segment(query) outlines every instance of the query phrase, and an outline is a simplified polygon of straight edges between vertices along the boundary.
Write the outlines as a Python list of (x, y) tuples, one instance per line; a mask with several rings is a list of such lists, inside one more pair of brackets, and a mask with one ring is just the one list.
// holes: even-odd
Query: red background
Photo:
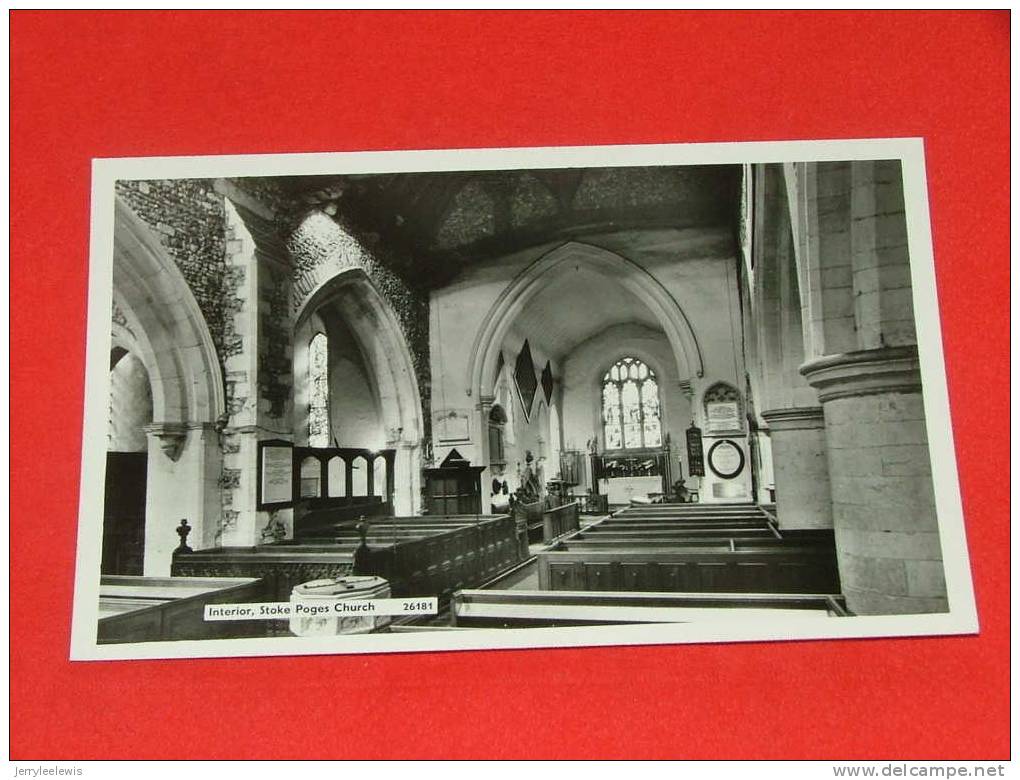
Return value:
[[(67, 758), (375, 757), (1002, 758), (1009, 756), (1009, 569), (1008, 440), (1009, 13), (1003, 12), (399, 13), (13, 12), (11, 19), (11, 754), (14, 759)], [(67, 660), (76, 535), (84, 360), (90, 171), (92, 157), (868, 137), (924, 136), (944, 341), (965, 515), (982, 629), (976, 637), (324, 657), (71, 663)]]

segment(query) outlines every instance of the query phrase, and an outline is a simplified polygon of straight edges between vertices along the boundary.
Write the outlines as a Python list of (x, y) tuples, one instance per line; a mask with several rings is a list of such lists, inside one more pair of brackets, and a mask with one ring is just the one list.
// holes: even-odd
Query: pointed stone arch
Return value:
[(155, 423), (194, 424), (215, 422), (225, 411), (225, 397), (222, 373), (213, 340), (198, 304), (182, 274), (148, 226), (118, 198), (115, 209), (113, 276), (114, 300), (123, 311), (141, 359), (149, 373), (153, 394), (153, 415)]
[(334, 305), (356, 339), (365, 361), (386, 432), (386, 446), (396, 448), (394, 505), (398, 514), (412, 514), (420, 508), (420, 447), (424, 430), (421, 401), (412, 359), (397, 317), (361, 267), (351, 267), (320, 280), (295, 311), (295, 336), (294, 349), (295, 376), (299, 376), (307, 353), (306, 340), (297, 336), (317, 312), (325, 305)]
[(677, 367), (678, 375), (683, 378), (700, 377), (704, 374), (702, 355), (693, 328), (675, 299), (656, 278), (638, 264), (611, 251), (588, 244), (571, 241), (549, 252), (537, 260), (510, 282), (488, 313), (477, 335), (472, 350), (467, 376), (468, 394), (475, 393), (480, 400), (493, 394), (500, 349), (509, 328), (523, 309), (557, 274), (565, 272), (573, 263), (580, 263), (586, 270), (606, 276), (629, 291), (645, 304), (659, 322), (669, 341)]
[(222, 465), (216, 426), (225, 414), (225, 396), (221, 363), (201, 310), (183, 275), (150, 228), (121, 199), (115, 199), (112, 279), (115, 313), (111, 336), (112, 346), (133, 351), (147, 370), (152, 396), (152, 424), (145, 428), (148, 435), (143, 572), (146, 576), (168, 576), (172, 552), (178, 541), (173, 528), (185, 517), (193, 529), (189, 542), (196, 547), (209, 547), (223, 514), (218, 484)]

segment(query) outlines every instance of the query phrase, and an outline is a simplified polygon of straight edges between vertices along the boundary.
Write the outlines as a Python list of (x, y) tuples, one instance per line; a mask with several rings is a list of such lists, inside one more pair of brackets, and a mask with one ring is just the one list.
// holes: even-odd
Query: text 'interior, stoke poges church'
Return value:
[[(921, 390), (901, 164), (894, 160), (771, 164), (614, 167), (118, 181), (116, 188), (108, 441), (98, 642), (370, 632), (420, 632), (462, 627), (530, 627), (690, 620), (773, 610), (801, 619), (838, 620), (845, 616), (944, 612), (948, 609)], [(206, 606), (264, 602), (325, 603), (382, 596), (437, 596), (439, 613), (416, 616), (319, 615), (278, 620), (203, 620)]]

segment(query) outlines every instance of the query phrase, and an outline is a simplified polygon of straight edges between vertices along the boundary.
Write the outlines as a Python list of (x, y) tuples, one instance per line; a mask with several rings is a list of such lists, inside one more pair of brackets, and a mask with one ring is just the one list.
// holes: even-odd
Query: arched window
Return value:
[(326, 447), (330, 446), (329, 424), (328, 342), (326, 335), (320, 332), (314, 335), (309, 345), (309, 419), (308, 442), (310, 447)]
[(640, 360), (630, 357), (624, 357), (611, 367), (602, 379), (602, 418), (606, 450), (658, 448), (662, 445), (659, 396), (659, 390), (654, 372)]

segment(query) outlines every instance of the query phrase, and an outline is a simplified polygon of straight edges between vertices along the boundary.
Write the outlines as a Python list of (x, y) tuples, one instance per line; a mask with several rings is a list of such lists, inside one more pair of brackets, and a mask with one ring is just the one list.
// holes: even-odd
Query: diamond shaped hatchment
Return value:
[(552, 394), (554, 387), (554, 382), (551, 369), (551, 365), (548, 361), (542, 373), (541, 379), (541, 383), (544, 393), (547, 405), (551, 405)]
[(530, 347), (526, 339), (515, 363), (514, 378), (526, 417), (530, 420), (531, 409), (538, 385)]

